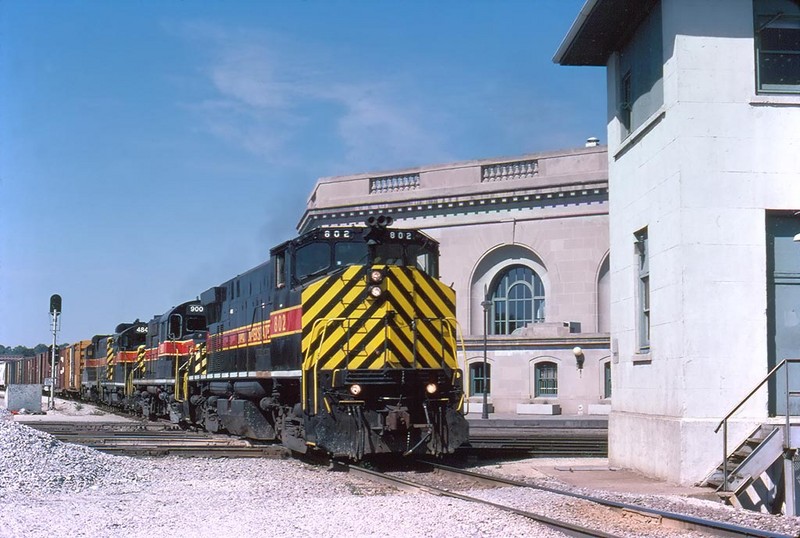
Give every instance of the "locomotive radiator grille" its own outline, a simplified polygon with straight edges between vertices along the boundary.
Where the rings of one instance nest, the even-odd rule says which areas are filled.
[[[458,368],[456,360],[455,332],[453,322],[455,302],[453,291],[415,269],[385,265],[384,294],[378,299],[367,298],[365,267],[350,267],[340,275],[321,280],[308,288],[302,295],[303,313],[302,352],[312,362],[306,366],[321,370],[401,368]]]

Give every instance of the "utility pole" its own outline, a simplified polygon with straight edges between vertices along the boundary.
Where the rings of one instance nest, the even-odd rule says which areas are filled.
[[[488,385],[489,381],[488,370],[488,361],[487,357],[488,353],[488,345],[489,315],[489,310],[492,305],[492,301],[489,298],[487,289],[484,286],[484,301],[480,302],[483,308],[484,318],[483,360],[483,392],[482,419],[489,419],[488,408]]]
[[[54,398],[56,371],[57,335],[59,328],[59,319],[61,312],[61,308],[62,300],[60,295],[54,293],[50,299],[51,330],[53,337],[51,353],[50,386],[48,405],[48,410],[55,410]]]

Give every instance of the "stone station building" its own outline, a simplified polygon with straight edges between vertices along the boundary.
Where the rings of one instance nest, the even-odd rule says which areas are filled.
[[[457,295],[457,315],[466,343],[465,372],[470,413],[482,413],[484,385],[488,388],[488,412],[499,414],[539,415],[548,414],[607,414],[610,407],[609,294],[608,182],[606,149],[591,138],[586,147],[503,159],[489,159],[319,179],[298,227],[301,233],[315,227],[335,225],[361,225],[368,216],[382,214],[393,217],[395,228],[419,228],[441,243],[440,278],[454,288]],[[486,375],[484,371],[484,344],[488,350]]]

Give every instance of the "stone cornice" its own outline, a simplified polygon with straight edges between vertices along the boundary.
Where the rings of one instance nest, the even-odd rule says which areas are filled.
[[[367,216],[380,213],[400,218],[478,213],[488,211],[504,211],[585,204],[605,204],[608,200],[608,180],[568,185],[529,189],[507,190],[486,194],[481,194],[432,197],[396,202],[376,201],[369,204],[352,204],[306,209],[297,229],[302,232],[315,227],[363,220]]]
[[[489,159],[405,169],[374,174],[361,174],[319,179],[297,228],[303,231],[319,226],[356,222],[371,214],[382,213],[408,218],[465,215],[484,212],[490,207],[492,212],[568,205],[606,203],[608,196],[607,147],[598,146],[528,155],[515,158]]]
[[[526,351],[533,350],[568,349],[578,346],[586,350],[597,349],[607,351],[610,347],[610,335],[602,333],[575,333],[568,336],[541,338],[490,335],[487,339],[487,348],[491,350],[522,350]],[[483,351],[483,336],[464,336],[464,343],[467,351]]]

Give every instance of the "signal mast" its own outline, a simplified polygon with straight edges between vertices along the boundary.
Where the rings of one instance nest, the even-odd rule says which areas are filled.
[[[51,353],[50,389],[49,391],[48,410],[55,410],[54,396],[56,371],[55,368],[57,348],[57,333],[60,328],[60,319],[62,300],[60,295],[55,294],[50,297],[51,330],[53,337]]]

